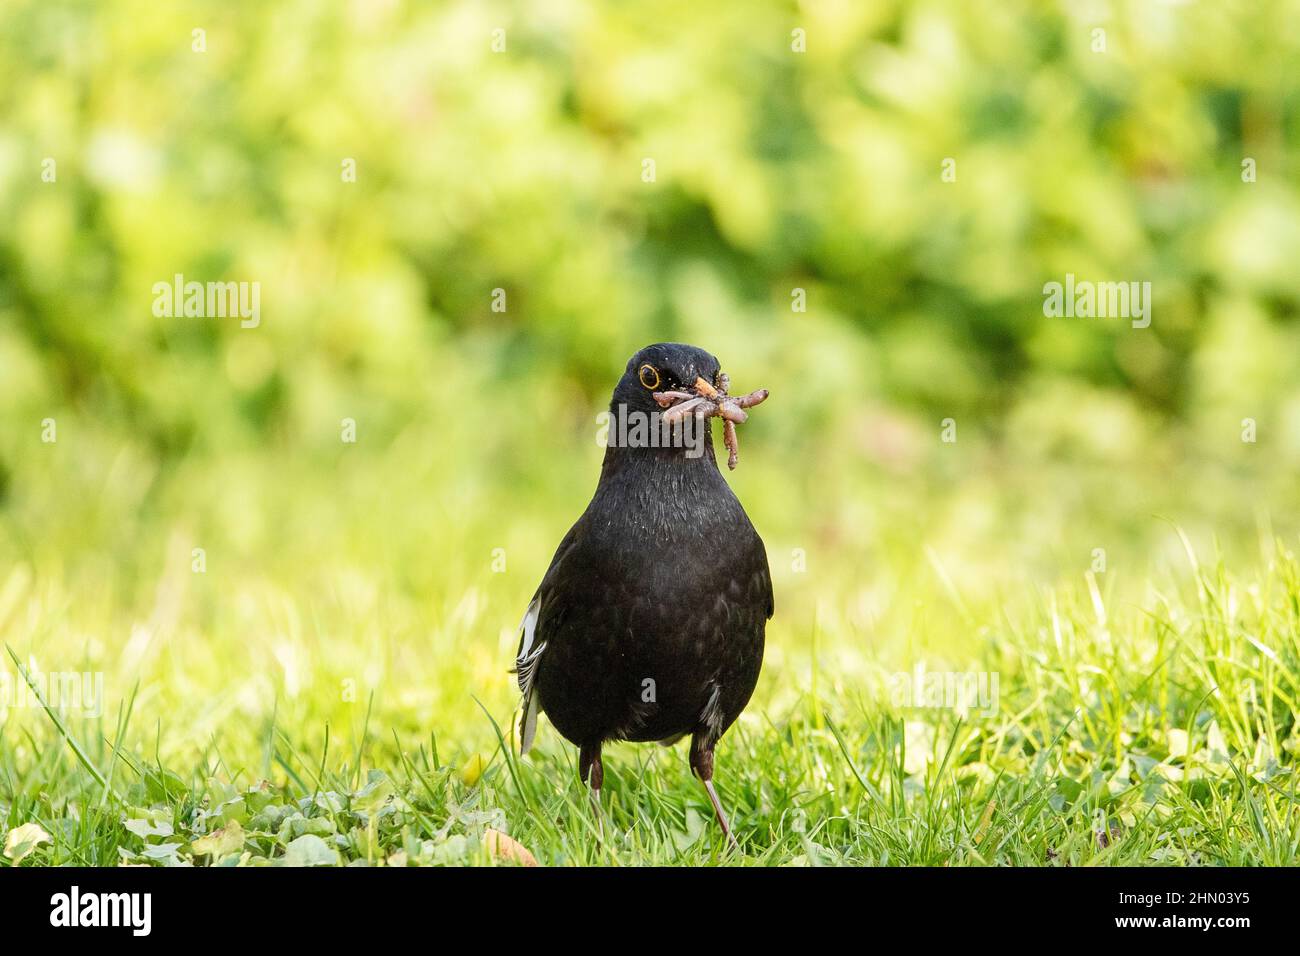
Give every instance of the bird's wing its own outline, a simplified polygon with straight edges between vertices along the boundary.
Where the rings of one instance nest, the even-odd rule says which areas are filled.
[[[770,569],[764,544],[755,531],[753,536],[754,544],[750,552],[751,585],[764,603],[765,619],[770,620],[774,613],[774,597]]]
[[[548,583],[552,581],[559,566],[576,541],[578,528],[576,524],[563,539],[540,586],[530,602],[520,625],[520,642],[514,668],[522,698],[523,712],[520,722],[521,756],[529,752],[535,735],[539,704],[538,697],[533,686],[542,655],[548,645],[544,635],[537,633],[542,607],[549,590]]]
[[[540,612],[540,594],[531,601],[520,625],[521,641],[515,664],[515,671],[524,706],[520,726],[521,754],[528,754],[535,734],[538,708],[537,696],[534,692],[533,683],[539,661],[546,647],[546,641],[537,641],[536,628]]]

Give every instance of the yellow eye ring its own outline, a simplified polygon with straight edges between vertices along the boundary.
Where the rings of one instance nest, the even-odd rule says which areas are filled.
[[[639,368],[639,378],[642,385],[646,388],[652,390],[658,388],[661,381],[659,373],[653,366],[646,364]]]

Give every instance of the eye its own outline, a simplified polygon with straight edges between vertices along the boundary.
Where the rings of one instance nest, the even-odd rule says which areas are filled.
[[[653,390],[659,387],[661,379],[658,370],[649,364],[645,364],[639,368],[639,378],[641,383],[645,388]]]

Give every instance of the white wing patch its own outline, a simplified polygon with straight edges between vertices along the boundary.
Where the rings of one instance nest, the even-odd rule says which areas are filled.
[[[711,737],[715,739],[719,736],[724,720],[724,716],[721,711],[720,700],[720,693],[721,689],[719,684],[714,683],[709,697],[701,713],[701,719],[709,731]]]
[[[533,687],[537,666],[546,647],[546,641],[536,643],[536,629],[540,612],[540,599],[534,599],[529,605],[520,626],[522,636],[519,655],[515,663],[518,684],[524,703],[524,712],[520,723],[521,755],[529,752],[535,735],[539,701]]]
[[[538,619],[540,602],[539,598],[534,598],[528,606],[525,614],[519,625],[519,629],[524,634],[519,653],[519,659],[525,658],[529,654],[535,638],[535,632]]]
[[[538,663],[542,654],[546,647],[546,642],[542,642],[529,652],[516,659],[516,667],[517,679],[520,691],[525,697],[530,694]]]

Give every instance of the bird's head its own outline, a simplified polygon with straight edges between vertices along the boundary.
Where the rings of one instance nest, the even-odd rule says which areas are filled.
[[[716,415],[724,420],[723,437],[729,453],[728,467],[735,469],[738,458],[735,426],[748,418],[746,410],[768,398],[765,388],[743,395],[729,395],[729,382],[714,355],[693,346],[674,343],[661,343],[641,349],[631,359],[612,396],[606,462],[618,462],[622,449],[649,448],[662,455],[664,449],[675,450],[687,459],[714,458],[708,421]]]
[[[645,347],[632,356],[612,396],[611,411],[616,412],[621,404],[631,411],[640,411],[648,414],[660,412],[661,407],[654,397],[655,392],[681,391],[694,393],[696,380],[701,378],[716,388],[721,370],[718,359],[702,349],[690,345],[674,343],[660,343]]]

